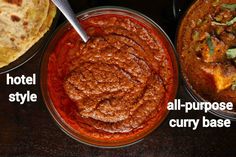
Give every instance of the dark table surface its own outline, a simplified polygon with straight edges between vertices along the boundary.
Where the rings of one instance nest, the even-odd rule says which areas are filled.
[[[66,157],[70,156],[93,157],[152,157],[236,157],[236,124],[234,121],[231,128],[199,128],[195,131],[189,128],[170,128],[168,122],[171,118],[193,118],[197,119],[205,116],[210,119],[216,118],[214,115],[193,111],[187,114],[181,111],[171,112],[168,117],[160,127],[140,142],[128,147],[116,149],[101,149],[88,146],[80,143],[72,139],[65,134],[60,129],[55,123],[49,113],[42,99],[38,78],[36,86],[6,86],[6,74],[0,75],[0,156],[18,156],[27,157],[36,156],[40,157],[49,156]],[[150,17],[160,25],[174,41],[177,24],[177,20],[173,17],[172,4],[172,0],[127,0],[123,1],[95,0],[70,0],[74,10],[78,12],[91,7],[102,5],[116,5],[128,7],[139,11]],[[36,56],[27,63],[9,74],[13,76],[20,76],[23,74],[30,77],[35,72],[39,78],[40,61],[43,53],[41,50]],[[10,93],[19,92],[25,93],[28,89],[39,96],[37,103],[27,103],[23,105],[16,103],[11,103],[7,100]],[[181,84],[177,97],[182,99],[182,101],[194,101],[186,93]],[[180,0],[177,2],[181,3],[179,10],[185,11],[185,3],[190,4],[190,0]],[[64,17],[60,17],[59,23],[64,22]]]

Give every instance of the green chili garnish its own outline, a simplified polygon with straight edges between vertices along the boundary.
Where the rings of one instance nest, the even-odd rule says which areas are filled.
[[[194,32],[192,37],[194,41],[197,41],[199,38],[199,33],[200,32],[196,31]]]
[[[212,24],[223,26],[229,26],[233,25],[236,21],[236,17],[235,16],[232,20],[228,21],[225,23],[221,23],[213,21]]]
[[[232,49],[228,49],[226,53],[227,59],[235,59],[236,57],[236,48]]]
[[[231,26],[229,25],[233,25],[236,21],[236,17],[233,18],[233,19],[227,22],[226,21],[226,25]]]
[[[236,89],[236,81],[233,81],[231,87],[231,88],[234,92]]]

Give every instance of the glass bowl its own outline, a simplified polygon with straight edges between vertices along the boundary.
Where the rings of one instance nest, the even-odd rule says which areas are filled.
[[[46,48],[41,64],[41,72],[40,81],[42,94],[46,105],[50,113],[55,121],[64,132],[71,137],[76,140],[85,144],[98,147],[113,148],[121,147],[129,145],[141,140],[159,126],[164,120],[168,114],[168,110],[166,108],[165,112],[158,122],[155,123],[155,126],[150,129],[144,131],[134,137],[119,141],[103,141],[97,140],[87,136],[85,136],[76,130],[67,123],[61,116],[54,105],[49,92],[48,87],[47,81],[48,75],[48,64],[50,55],[54,50],[57,43],[67,31],[71,28],[70,23],[66,22],[59,27],[54,33]],[[174,84],[173,94],[171,95],[170,102],[175,98],[177,92],[179,79],[178,76],[178,66],[176,56],[175,49],[169,38],[163,30],[154,22],[150,19],[144,15],[138,12],[125,8],[108,6],[106,7],[99,7],[90,9],[82,12],[77,15],[78,20],[83,20],[94,16],[103,15],[110,15],[108,14],[117,15],[122,15],[126,17],[131,17],[140,22],[152,28],[159,35],[167,50],[171,59],[174,72],[175,86]]]

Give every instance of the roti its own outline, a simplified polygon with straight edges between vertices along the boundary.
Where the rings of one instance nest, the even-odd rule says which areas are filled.
[[[0,0],[0,35],[1,33],[0,40],[0,68],[6,66],[21,56],[30,48],[41,38],[42,38],[49,29],[55,16],[56,12],[56,8],[50,0]]]

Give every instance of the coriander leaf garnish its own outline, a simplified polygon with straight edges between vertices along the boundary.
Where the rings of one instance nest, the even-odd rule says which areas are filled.
[[[222,4],[222,6],[221,4],[222,8],[228,9],[232,11],[235,11],[236,9],[236,4]]]
[[[213,56],[214,51],[215,47],[214,49],[214,44],[213,44],[211,36],[209,36],[206,38],[206,42],[208,46],[210,51],[209,50],[211,56],[212,54]]]

